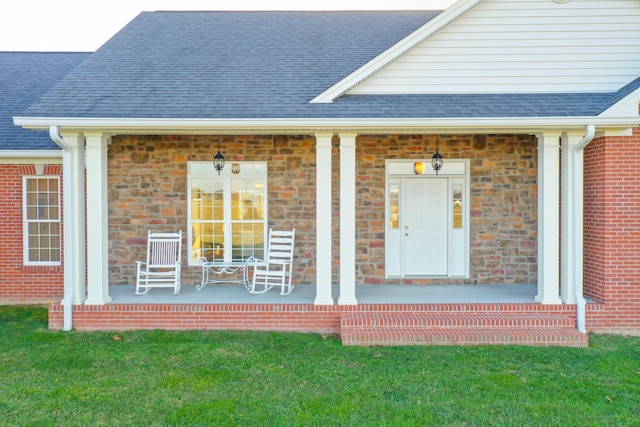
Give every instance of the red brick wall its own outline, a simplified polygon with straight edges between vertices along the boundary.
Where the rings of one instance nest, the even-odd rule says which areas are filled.
[[[584,226],[585,246],[585,266],[584,271],[585,295],[604,304],[603,309],[589,319],[588,327],[592,330],[604,332],[619,332],[640,331],[640,168],[640,128],[635,128],[632,136],[624,137],[609,137],[596,139],[585,149],[585,222]]]
[[[191,329],[258,330],[327,333],[340,333],[340,315],[347,313],[397,312],[446,313],[466,313],[538,314],[543,313],[573,318],[575,311],[574,306],[562,305],[543,305],[531,302],[522,304],[498,303],[483,304],[477,303],[443,304],[361,304],[353,306],[330,305],[320,306],[302,303],[290,304],[218,304],[214,303],[192,304],[113,304],[102,306],[74,306],[73,323],[75,329],[85,331],[100,330],[113,331],[151,329],[187,330]],[[54,304],[49,307],[49,328],[56,330],[64,328],[63,307],[59,304]]]
[[[0,233],[2,240],[0,247],[0,304],[27,304],[48,303],[58,301],[63,297],[63,271],[61,266],[23,266],[22,179],[24,175],[35,175],[36,171],[34,165],[8,165],[0,164],[0,223]],[[61,175],[61,165],[47,165],[44,171],[45,175]]]

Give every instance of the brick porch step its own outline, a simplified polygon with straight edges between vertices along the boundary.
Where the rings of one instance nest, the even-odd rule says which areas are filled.
[[[394,346],[403,345],[518,345],[586,347],[588,343],[588,336],[576,330],[572,319],[566,316],[540,313],[350,313],[341,315],[341,336],[343,345],[390,345]]]

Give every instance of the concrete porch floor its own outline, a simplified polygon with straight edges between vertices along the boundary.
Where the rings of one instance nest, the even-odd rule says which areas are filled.
[[[537,286],[533,284],[512,284],[510,285],[356,285],[356,298],[360,304],[393,303],[532,303],[537,293]],[[146,295],[135,295],[135,285],[115,285],[110,287],[109,292],[112,298],[112,303],[171,304],[203,304],[212,303],[255,304],[305,304],[313,303],[316,293],[314,285],[297,285],[289,296],[281,296],[276,288],[264,294],[255,295],[249,293],[241,284],[211,284],[198,291],[194,285],[183,285],[178,295],[174,294],[172,289],[168,288],[151,289]],[[338,302],[339,290],[337,285],[332,287],[333,301]]]

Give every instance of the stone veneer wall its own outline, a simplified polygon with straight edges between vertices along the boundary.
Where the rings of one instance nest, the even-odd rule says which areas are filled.
[[[357,139],[357,243],[357,262],[356,283],[471,283],[492,284],[537,283],[537,139],[528,135],[440,135],[439,140],[439,150],[445,159],[470,159],[471,210],[470,261],[470,278],[466,280],[456,279],[393,279],[384,279],[384,195],[385,159],[409,159],[430,158],[435,151],[436,135],[408,135],[366,136]]]
[[[315,139],[307,136],[115,136],[109,148],[109,255],[111,284],[131,284],[135,282],[135,261],[145,258],[147,230],[187,230],[187,161],[211,160],[217,148],[218,137],[228,165],[233,161],[268,161],[269,227],[296,228],[295,283],[315,283]],[[537,276],[537,143],[534,137],[526,135],[445,135],[440,137],[440,151],[446,159],[471,159],[471,277],[467,280],[384,280],[384,182],[385,158],[429,158],[435,149],[435,135],[364,135],[358,137],[356,150],[357,166],[356,234],[357,252],[356,284],[397,283],[536,283]],[[337,283],[339,264],[339,153],[337,137],[333,149],[334,253],[333,282]],[[188,266],[184,250],[183,284],[197,284],[200,278],[198,269]]]

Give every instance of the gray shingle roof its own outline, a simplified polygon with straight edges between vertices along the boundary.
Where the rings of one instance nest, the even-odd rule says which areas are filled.
[[[475,94],[343,96],[331,104],[308,104],[310,100],[436,16],[438,11],[411,12],[147,12],[141,14],[26,111],[25,115],[39,117],[146,118],[313,118],[538,117],[563,116],[595,116],[626,94],[640,86],[640,78],[617,92],[608,93],[540,94]]]
[[[21,52],[0,52],[0,150],[8,150],[13,149],[24,150],[29,149],[33,150],[54,149],[58,148],[50,139],[46,132],[37,132],[23,129],[14,125],[11,117],[22,114],[24,110],[41,96],[65,75],[78,65],[82,60],[88,57],[88,53]]]
[[[155,117],[188,118],[248,117],[292,117],[313,115],[322,110],[309,105],[308,101],[437,15],[439,12],[406,12],[149,12],[140,14],[26,113],[31,116],[148,118]]]

